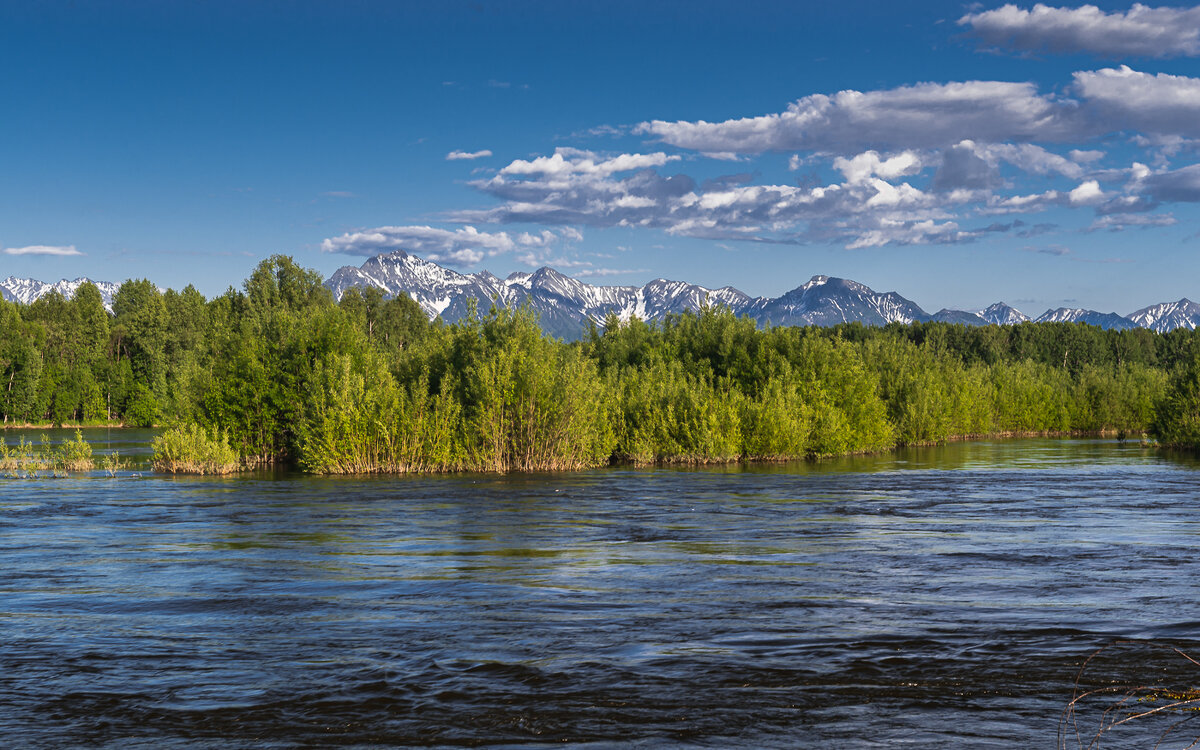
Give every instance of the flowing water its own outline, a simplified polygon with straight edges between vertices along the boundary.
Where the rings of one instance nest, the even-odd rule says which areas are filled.
[[[11,747],[341,747],[581,744],[652,747],[1055,747],[1072,691],[1107,685],[1200,686],[1200,669],[1166,647],[1200,651],[1197,575],[1200,571],[1200,466],[1134,445],[1098,440],[1019,440],[969,443],[819,463],[690,470],[609,469],[565,474],[328,479],[289,474],[177,479],[140,470],[57,479],[0,479],[0,742]],[[1163,747],[1186,746],[1200,731],[1177,711],[1124,724],[1103,736],[1103,747],[1145,747],[1177,723]],[[1088,743],[1118,694],[1104,694],[1087,703],[1065,736],[1068,748]],[[97,449],[144,459],[146,433],[87,433]],[[1109,645],[1089,666],[1078,689],[1075,677],[1087,656]]]

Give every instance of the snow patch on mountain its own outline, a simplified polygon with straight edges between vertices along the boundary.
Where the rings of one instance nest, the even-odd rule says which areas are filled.
[[[82,277],[71,280],[63,279],[57,282],[49,283],[29,278],[18,278],[11,275],[0,282],[0,292],[6,301],[30,304],[51,291],[56,291],[66,298],[71,300],[80,286],[89,282],[95,285],[100,293],[105,308],[112,313],[112,299],[120,286],[117,282],[95,281]]]
[[[531,273],[518,271],[501,280],[489,273],[462,274],[399,250],[373,257],[358,267],[341,267],[325,283],[339,300],[350,287],[379,287],[387,296],[408,293],[431,318],[440,316],[448,322],[456,322],[474,309],[485,312],[493,303],[508,306],[526,305],[537,314],[545,331],[564,338],[579,338],[590,324],[602,325],[610,314],[625,322],[633,317],[655,322],[669,315],[713,305],[722,305],[763,325],[832,325],[851,322],[875,325],[933,320],[968,325],[1014,325],[1030,320],[1029,316],[1000,301],[978,312],[944,309],[931,316],[915,303],[894,292],[878,293],[860,282],[815,274],[804,284],[776,298],[751,297],[730,286],[715,289],[659,278],[641,286],[594,286],[545,266]],[[1159,331],[1200,326],[1200,306],[1185,300],[1145,308],[1129,316],[1072,308],[1051,309],[1036,320],[1040,322],[1082,322],[1106,328],[1124,329],[1141,326]]]
[[[1127,316],[1131,321],[1140,326],[1162,333],[1178,328],[1195,329],[1200,323],[1200,305],[1185,298],[1176,302],[1162,303],[1143,308]]]
[[[1024,322],[1030,321],[1030,317],[1003,302],[997,302],[978,313],[981,317],[990,324],[1001,325],[1015,325]]]
[[[1136,323],[1129,319],[1114,313],[1102,313],[1095,311],[1076,308],[1062,308],[1049,310],[1034,321],[1039,323],[1050,322],[1085,323],[1107,329],[1123,330],[1138,327]]]

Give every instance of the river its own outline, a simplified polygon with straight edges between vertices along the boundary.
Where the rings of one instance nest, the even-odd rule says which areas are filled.
[[[1200,465],[1111,440],[1026,439],[961,443],[824,462],[707,469],[603,470],[545,475],[328,478],[273,473],[222,479],[160,476],[141,468],[63,479],[0,479],[0,737],[11,747],[339,747],[581,744],[602,747],[1055,747],[1065,727],[1065,747],[1086,746],[1120,693],[1085,699],[1071,724],[1063,714],[1076,689],[1161,683],[1178,692],[1200,684],[1200,670],[1169,647],[1200,656]],[[1174,711],[1126,723],[1105,734],[1105,747],[1143,747],[1174,727],[1163,747],[1186,746],[1200,734],[1193,712]],[[144,461],[147,433],[87,431],[93,445]]]

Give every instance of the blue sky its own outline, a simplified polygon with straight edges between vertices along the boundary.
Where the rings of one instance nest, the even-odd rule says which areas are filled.
[[[882,291],[895,289],[927,308],[978,309],[1002,299],[1033,315],[1056,306],[1077,306],[1126,313],[1155,302],[1200,296],[1200,154],[1200,9],[1106,3],[1090,6],[859,2],[513,2],[0,2],[0,144],[0,276],[150,278],[162,286],[194,285],[209,296],[241,282],[261,259],[282,252],[324,273],[398,247],[463,271],[489,270],[499,275],[549,265],[593,283],[639,284],[662,276],[775,297],[818,273],[853,278]]]

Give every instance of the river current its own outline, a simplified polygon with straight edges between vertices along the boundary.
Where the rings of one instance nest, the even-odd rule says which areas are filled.
[[[1177,694],[1200,685],[1200,669],[1171,648],[1200,657],[1200,465],[1116,440],[1029,440],[962,443],[826,462],[705,469],[612,469],[544,475],[324,478],[279,473],[222,478],[169,477],[138,469],[58,479],[0,479],[0,743],[14,747],[356,747],[578,744],[600,747],[1086,747],[1105,722],[1153,707],[1146,692],[1118,707],[1123,686],[1163,686]],[[1103,747],[1185,747],[1200,734],[1193,711],[1169,711],[1120,724],[1102,735]],[[99,450],[145,459],[146,433],[90,431],[86,436]],[[1063,714],[1074,694],[1097,688],[1111,689],[1081,701],[1070,718]]]

